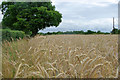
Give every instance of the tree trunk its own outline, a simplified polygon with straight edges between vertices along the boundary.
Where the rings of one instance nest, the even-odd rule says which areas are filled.
[[[38,32],[38,30],[36,29],[32,31],[32,33],[31,37],[34,37]]]

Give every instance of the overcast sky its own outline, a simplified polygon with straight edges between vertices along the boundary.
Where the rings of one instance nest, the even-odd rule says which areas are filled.
[[[64,31],[83,30],[85,31],[91,29],[89,30],[93,30],[95,31],[100,30],[106,32],[110,32],[112,29],[112,21],[113,19],[111,18],[115,17],[115,24],[117,28],[118,26],[117,27],[118,23],[118,1],[120,0],[52,0],[54,5],[56,6],[56,10],[58,10],[61,14],[62,12],[63,20],[62,18],[62,23],[56,28],[57,27],[53,27],[47,28],[42,31],[39,32],[45,32],[52,31],[50,32],[57,31]]]
[[[112,21],[113,19],[111,18],[115,17],[115,24],[117,28],[118,26],[117,27],[118,23],[118,1],[120,0],[52,0],[53,4],[54,5],[56,6],[56,10],[60,12],[61,14],[62,12],[63,19],[62,17],[62,21],[58,27],[53,27],[47,28],[43,30],[39,31],[42,32],[47,32],[64,31],[72,31],[85,30],[83,31],[89,30],[93,30],[95,31],[100,30],[106,32],[110,32],[112,29]],[[2,19],[1,13],[0,12],[0,22]]]

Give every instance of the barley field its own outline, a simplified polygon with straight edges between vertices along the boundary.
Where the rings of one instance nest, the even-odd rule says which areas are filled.
[[[118,76],[118,36],[116,35],[52,35],[42,36],[38,35],[34,37],[35,38],[19,40],[11,42],[5,41],[2,45],[2,77],[5,78],[117,78]]]

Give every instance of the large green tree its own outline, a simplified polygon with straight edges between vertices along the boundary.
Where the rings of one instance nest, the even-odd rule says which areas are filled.
[[[62,14],[55,10],[55,6],[51,4],[53,3],[51,2],[3,2],[2,5],[2,13],[4,16],[2,21],[2,25],[4,25],[4,27],[9,27],[11,29],[17,30],[21,30],[25,32],[26,33],[31,31],[32,32],[32,36],[35,36],[39,30],[44,29],[47,27],[55,26],[57,27],[60,23],[62,20]]]

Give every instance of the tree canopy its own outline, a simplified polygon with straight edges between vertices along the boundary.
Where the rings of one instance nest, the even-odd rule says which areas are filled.
[[[2,5],[2,13],[4,16],[2,21],[2,25],[5,27],[9,27],[10,29],[17,30],[21,30],[25,32],[26,33],[30,32],[30,31],[32,32],[32,36],[36,35],[39,30],[44,29],[47,27],[56,26],[56,27],[61,23],[62,19],[62,14],[55,10],[55,6],[51,4],[53,3],[52,2],[3,2]]]

